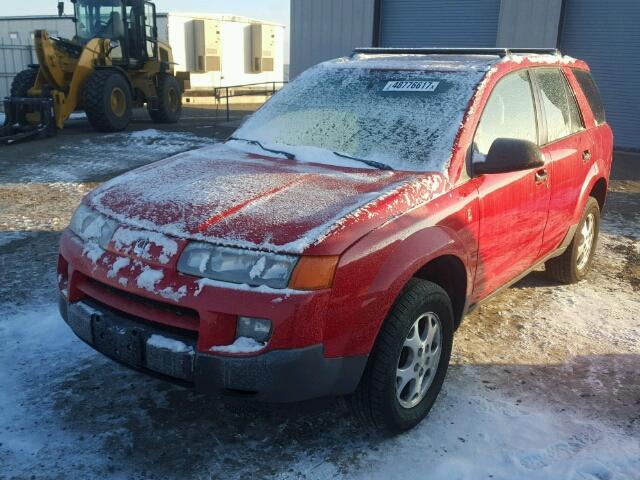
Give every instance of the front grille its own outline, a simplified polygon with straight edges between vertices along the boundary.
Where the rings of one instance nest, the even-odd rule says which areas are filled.
[[[199,316],[197,311],[192,309],[178,306],[160,301],[150,299],[112,287],[89,277],[85,277],[78,285],[79,289],[86,295],[95,301],[111,309],[156,323],[160,323],[183,330],[197,332],[199,327]]]

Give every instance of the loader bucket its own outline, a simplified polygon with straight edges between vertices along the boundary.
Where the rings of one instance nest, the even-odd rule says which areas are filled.
[[[53,103],[52,99],[43,97],[31,98],[8,97],[4,100],[5,120],[4,125],[0,127],[0,145],[9,145],[23,141],[36,138],[44,138],[55,135],[56,131],[53,110]],[[33,113],[39,113],[39,123],[24,125],[25,122],[19,120],[34,116]]]

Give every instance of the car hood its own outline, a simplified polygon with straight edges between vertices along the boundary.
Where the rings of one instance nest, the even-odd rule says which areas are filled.
[[[444,183],[440,175],[378,170],[365,168],[349,168],[294,161],[241,152],[222,143],[214,146],[186,153],[137,169],[107,182],[90,194],[85,201],[92,207],[123,224],[180,238],[206,241],[226,245],[299,254],[333,237],[332,253],[337,253],[376,224],[420,201],[427,200],[443,189]],[[359,228],[348,229],[349,224],[358,224]]]

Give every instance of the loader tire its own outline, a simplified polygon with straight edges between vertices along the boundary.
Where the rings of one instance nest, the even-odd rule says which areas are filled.
[[[31,89],[35,84],[38,73],[38,69],[33,68],[29,68],[18,73],[12,82],[10,92],[11,97],[27,97],[29,89]],[[23,126],[29,124],[23,112],[19,112],[17,120],[19,124]]]
[[[174,76],[166,74],[159,74],[157,78],[157,97],[158,95],[157,109],[152,109],[150,104],[148,109],[149,115],[153,122],[158,123],[176,123],[180,119],[182,108],[182,93],[178,81]]]
[[[123,75],[112,70],[95,70],[85,82],[82,102],[89,122],[95,130],[105,132],[115,132],[125,130],[130,122],[132,114],[132,96],[129,84]]]

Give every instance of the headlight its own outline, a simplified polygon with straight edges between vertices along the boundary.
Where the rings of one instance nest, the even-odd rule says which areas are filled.
[[[79,237],[86,242],[91,242],[98,243],[102,249],[106,249],[115,231],[118,227],[118,223],[108,218],[83,204],[75,210],[69,226],[70,230]]]
[[[276,254],[218,246],[205,243],[195,242],[189,244],[182,253],[178,265],[178,270],[183,273],[225,282],[257,286],[264,285],[274,288],[286,288],[298,259],[296,256]]]

